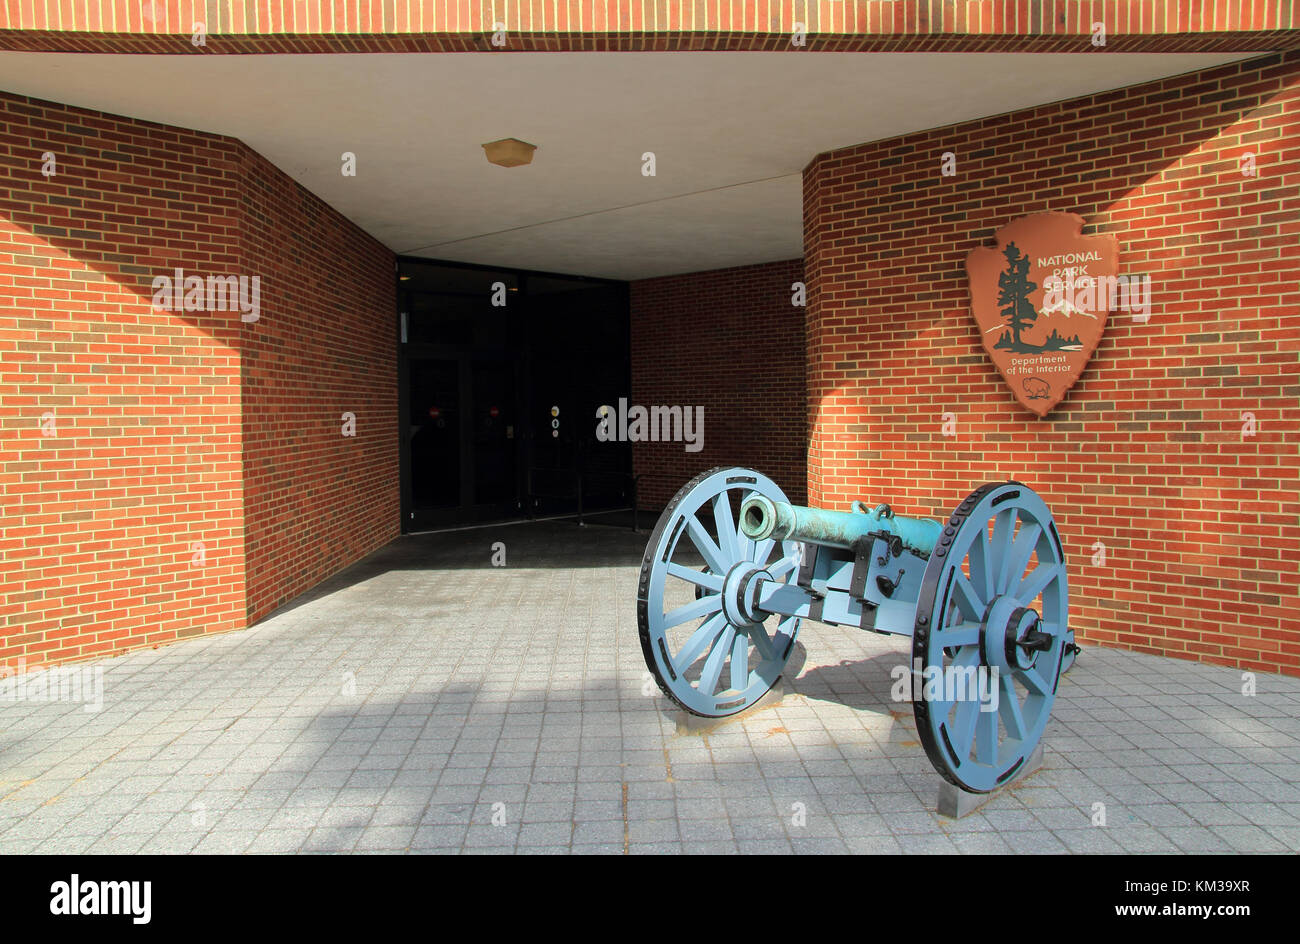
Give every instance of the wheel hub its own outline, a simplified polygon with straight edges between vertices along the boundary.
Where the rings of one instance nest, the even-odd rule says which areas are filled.
[[[1040,616],[1033,608],[1021,607],[1014,611],[1008,622],[1005,636],[1007,661],[1020,669],[1033,668],[1039,653],[1051,649],[1052,637],[1040,629],[1042,621]]]
[[[773,579],[772,575],[761,566],[751,561],[741,561],[734,565],[725,577],[722,593],[722,607],[725,616],[733,626],[743,626],[762,621],[765,615],[757,607],[757,589],[759,581]]]
[[[1039,653],[1051,649],[1052,636],[1040,630],[1042,622],[1039,612],[1030,607],[1021,606],[1013,597],[1005,596],[995,599],[986,612],[981,629],[983,663],[1001,671],[1026,670],[1034,666]]]

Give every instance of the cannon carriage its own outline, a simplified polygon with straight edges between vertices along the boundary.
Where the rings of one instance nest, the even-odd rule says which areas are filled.
[[[1064,548],[1049,508],[1031,488],[1014,481],[985,485],[970,494],[944,522],[894,515],[888,504],[869,507],[856,502],[849,513],[794,506],[772,480],[749,468],[717,468],[688,481],[666,507],[648,541],[638,582],[638,625],[645,662],[668,698],[690,713],[718,719],[754,705],[780,679],[804,618],[912,638],[912,704],[919,737],[930,761],[947,782],[969,793],[986,793],[1014,779],[1034,752],[1049,718],[1060,678],[1077,651],[1068,622],[1068,590]]]

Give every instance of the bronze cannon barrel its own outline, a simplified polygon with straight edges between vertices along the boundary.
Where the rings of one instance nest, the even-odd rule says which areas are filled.
[[[740,512],[740,528],[745,535],[754,540],[774,539],[805,541],[817,544],[851,549],[857,540],[864,535],[883,531],[898,537],[905,547],[924,555],[930,554],[936,545],[943,526],[934,520],[893,515],[888,505],[880,505],[869,512],[860,502],[854,502],[854,511],[840,512],[795,505],[754,494],[743,503]]]

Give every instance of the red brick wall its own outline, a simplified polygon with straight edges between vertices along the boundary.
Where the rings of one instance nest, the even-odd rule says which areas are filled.
[[[242,153],[242,246],[249,274],[260,274],[263,283],[262,318],[244,331],[242,416],[249,621],[254,620],[400,534],[395,263],[393,254],[246,147]],[[344,412],[354,414],[356,436],[344,437]]]
[[[190,274],[239,272],[237,162],[229,140],[0,93],[0,464],[0,665],[53,663],[236,628],[244,623],[243,513],[240,465],[238,315],[227,312],[176,313],[152,309],[152,276],[179,268]],[[45,152],[54,153],[56,176],[42,176]],[[54,435],[43,435],[41,416],[54,412]]]
[[[0,48],[86,52],[132,52],[171,54],[371,52],[496,52],[491,35],[498,20],[508,20],[505,48],[516,51],[681,49],[807,51],[1077,51],[1090,40],[1093,21],[1105,20],[1108,50],[1132,51],[1255,50],[1296,48],[1294,0],[1025,0],[845,2],[841,0],[733,0],[727,3],[668,4],[662,0],[567,0],[563,3],[518,3],[504,7],[447,0],[352,0],[346,3],[188,3],[181,0],[86,0],[76,3],[10,3],[0,7]],[[192,45],[195,21],[203,21],[207,34],[204,46]],[[806,46],[796,46],[790,41],[797,22],[806,28]]]
[[[719,464],[755,467],[775,480],[794,502],[805,499],[806,453],[804,308],[792,305],[792,283],[803,280],[801,259],[637,281],[631,284],[631,404],[705,406],[703,448],[698,453],[685,452],[682,443],[643,443],[633,445],[634,470],[641,476],[638,496],[641,507],[661,509],[678,489],[697,473]]]
[[[813,501],[839,507],[858,496],[892,500],[900,512],[945,515],[980,482],[1017,477],[1045,495],[1067,543],[1073,623],[1084,641],[1244,667],[1300,673],[1300,154],[1300,54],[1288,54],[824,154],[805,169],[805,259],[809,285],[809,487]],[[969,308],[963,261],[971,248],[989,243],[995,229],[1021,215],[1046,210],[1076,211],[1090,222],[1086,232],[1114,232],[1119,239],[1121,272],[1151,274],[1155,294],[1149,323],[1114,313],[1091,363],[1066,400],[1042,421],[1019,406],[983,351]],[[940,154],[957,155],[957,177],[939,175]],[[1259,177],[1242,176],[1240,157],[1255,153]],[[956,415],[957,438],[941,435],[941,413]],[[1257,435],[1242,436],[1244,411],[1257,417]],[[1107,546],[1105,564],[1092,564],[1094,542]]]
[[[238,628],[398,534],[393,256],[244,146],[228,139],[0,93],[0,491],[0,666],[61,662]],[[261,275],[261,318],[246,325],[237,312],[153,310],[152,278],[179,268],[192,275]],[[344,439],[339,416],[346,410],[357,414],[357,437]],[[43,176],[44,153],[54,153],[56,175]]]

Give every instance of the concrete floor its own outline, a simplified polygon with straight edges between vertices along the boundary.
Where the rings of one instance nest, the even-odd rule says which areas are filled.
[[[610,528],[553,522],[402,538],[251,629],[102,660],[102,706],[0,699],[0,853],[479,852],[1288,852],[1300,848],[1300,679],[1257,674],[1255,695],[1244,695],[1241,671],[1088,647],[1064,681],[1045,737],[1046,767],[962,821],[943,820],[933,812],[938,781],[917,741],[909,705],[891,702],[889,670],[908,661],[909,641],[806,623],[793,662],[800,668],[779,704],[706,732],[679,733],[667,701],[649,680],[637,639],[634,585],[646,536]],[[505,545],[506,567],[490,566],[497,541]]]

